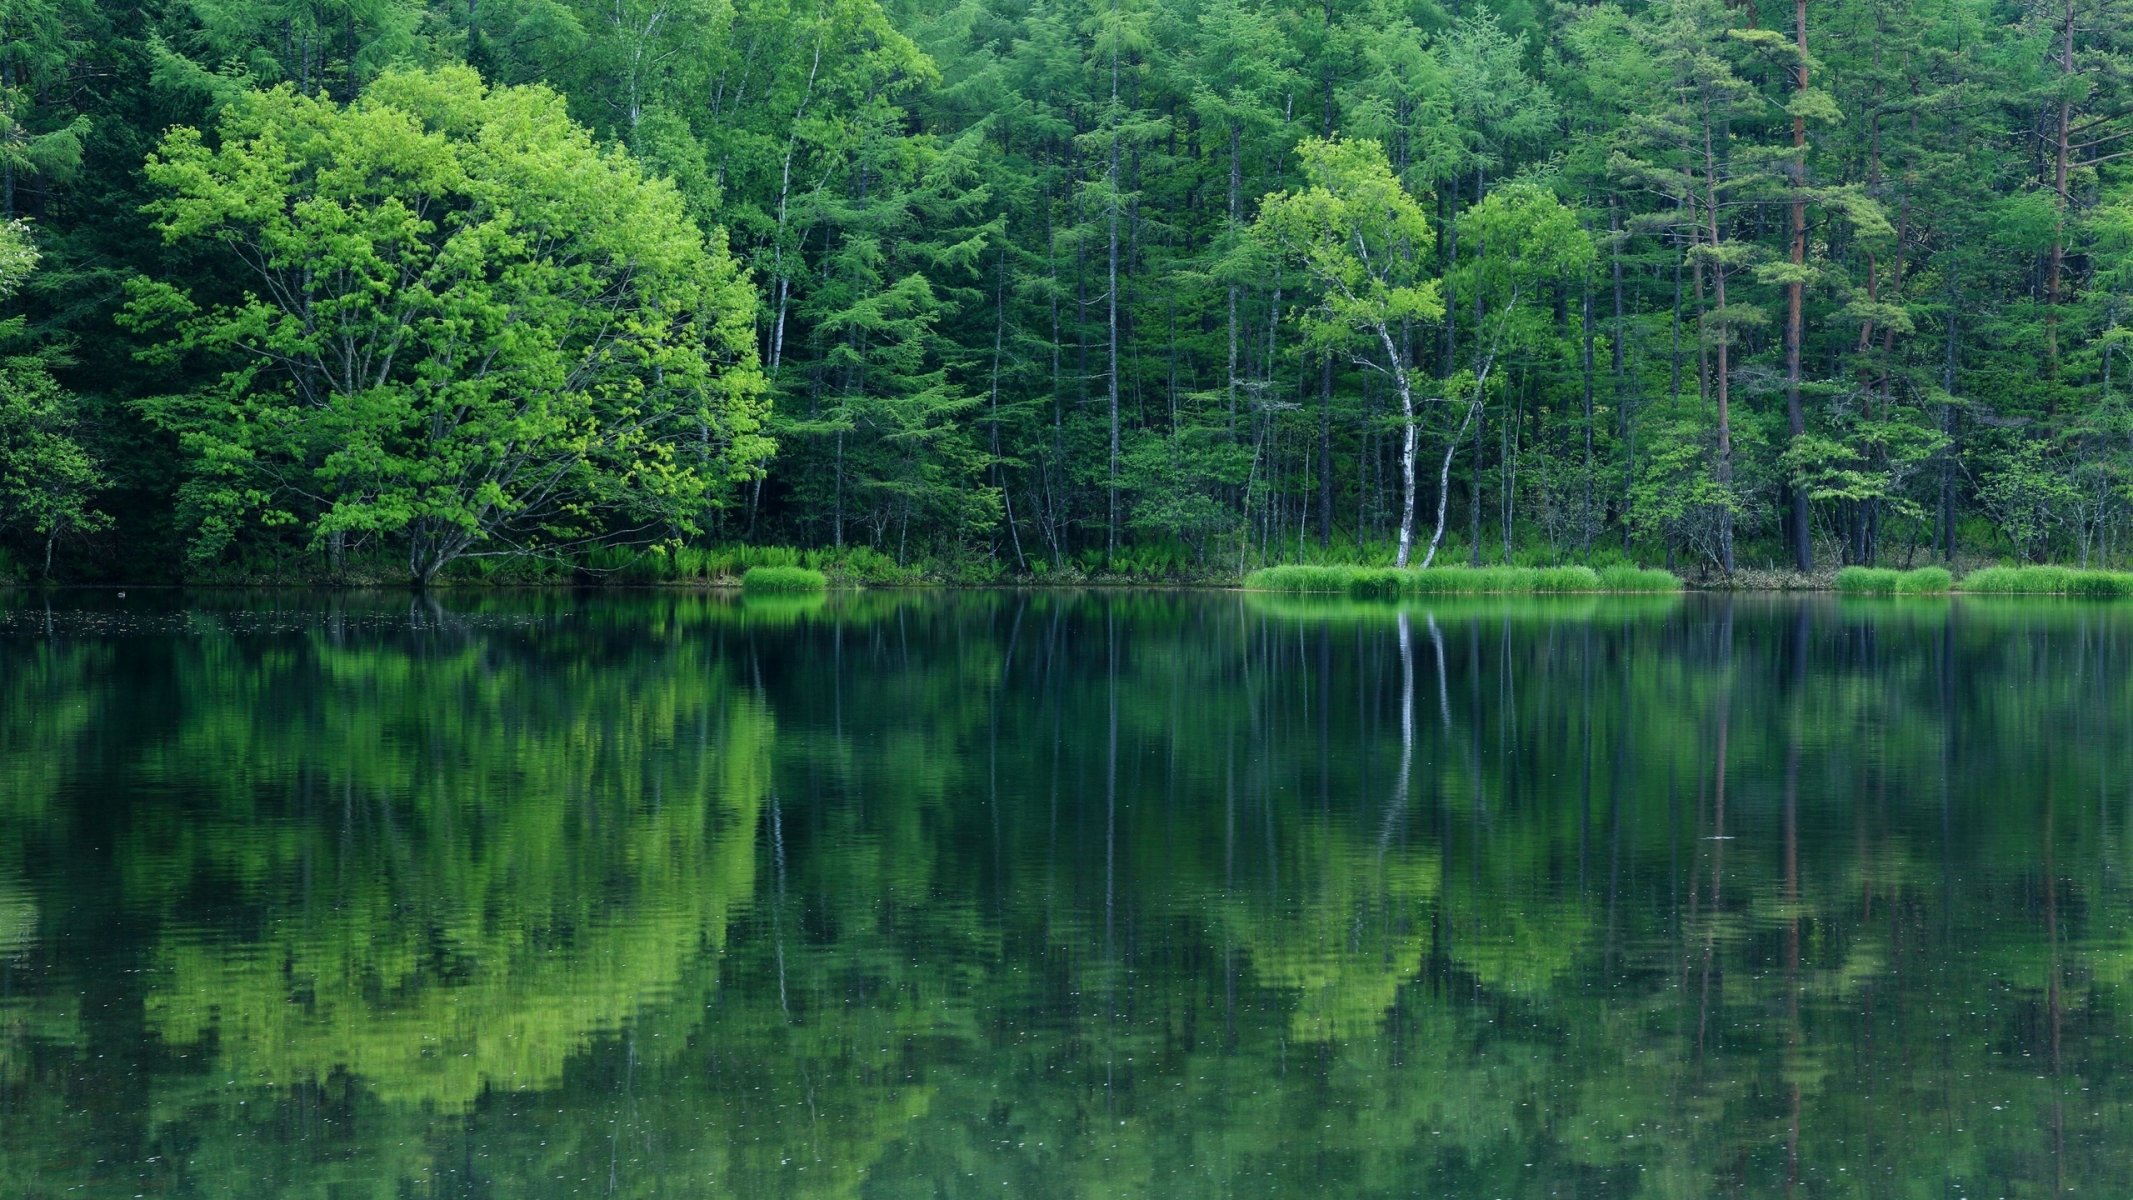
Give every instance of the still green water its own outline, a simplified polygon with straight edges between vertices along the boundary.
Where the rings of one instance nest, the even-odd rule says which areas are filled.
[[[772,603],[687,595],[134,594],[0,597],[0,1196],[1560,1197],[2128,1195],[2133,1174],[2133,607],[2051,602],[1662,599],[1322,604],[1232,594],[880,593]]]

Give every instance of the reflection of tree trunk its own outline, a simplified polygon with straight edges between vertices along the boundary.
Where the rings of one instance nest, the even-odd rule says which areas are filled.
[[[1411,618],[1403,609],[1396,617],[1397,641],[1402,674],[1401,703],[1401,751],[1399,767],[1394,781],[1391,802],[1381,823],[1378,851],[1381,858],[1389,848],[1408,806],[1415,732],[1414,711],[1414,673]],[[1438,643],[1438,660],[1441,681],[1443,667],[1441,639]],[[1432,636],[1437,637],[1433,616],[1430,620]]]
[[[773,919],[774,954],[778,977],[779,998],[781,1011],[788,1022],[793,1019],[789,1002],[784,940],[782,933],[782,919],[786,890],[786,859],[782,834],[781,806],[777,792],[773,789],[770,793],[771,821],[770,826],[774,872]]]
[[[1788,430],[1795,443],[1804,435],[1804,417],[1801,397],[1804,281],[1797,274],[1804,271],[1806,240],[1806,141],[1804,113],[1793,114],[1793,158],[1789,166],[1792,192],[1790,208],[1790,260],[1796,275],[1787,285],[1787,317],[1784,336]],[[1792,544],[1795,568],[1804,573],[1813,570],[1813,553],[1809,527],[1808,494],[1795,480],[1787,488],[1790,494],[1787,538]],[[1803,96],[1809,89],[1809,61],[1807,41],[1807,0],[1795,0],[1796,47],[1795,90]]]
[[[1716,736],[1716,762],[1714,776],[1714,818],[1710,880],[1710,911],[1705,920],[1706,931],[1702,965],[1696,1050],[1697,1059],[1701,1061],[1707,1048],[1717,931],[1722,912],[1723,852],[1728,838],[1725,827],[1730,717],[1730,682],[1722,682]],[[1730,670],[1731,610],[1729,601],[1721,628],[1722,658],[1721,671]]]
[[[2052,1149],[2055,1183],[2053,1195],[2063,1195],[2066,1191],[2064,1153],[2064,1102],[2062,1078],[2062,1041],[2063,1005],[2057,909],[2056,867],[2054,850],[2055,795],[2047,784],[2043,818],[2043,865],[2045,898],[2048,976],[2047,995],[2052,1086]]]
[[[1799,1150],[1801,1119],[1801,1089],[1797,1077],[1801,1035],[1799,1005],[1800,930],[1799,925],[1798,811],[1799,739],[1796,713],[1785,757],[1782,809],[1784,872],[1783,892],[1787,914],[1785,942],[1785,979],[1788,1027],[1788,1044],[1793,1078],[1789,1081],[1790,1121],[1787,1138],[1787,1196],[1795,1193],[1799,1179]]]

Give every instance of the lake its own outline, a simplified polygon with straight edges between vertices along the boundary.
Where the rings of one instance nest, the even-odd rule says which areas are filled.
[[[1216,592],[882,592],[769,602],[680,593],[157,593],[0,596],[0,1194],[13,1196],[1562,1197],[2124,1195],[2133,1184],[2133,604],[1686,596],[1361,604]]]

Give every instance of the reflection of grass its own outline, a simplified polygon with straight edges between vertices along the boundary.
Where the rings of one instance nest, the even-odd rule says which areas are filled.
[[[1377,574],[1377,569],[1341,566],[1285,565],[1256,570],[1245,576],[1244,585],[1248,590],[1293,593],[1344,593],[1349,591],[1356,580],[1367,572]]]
[[[1248,590],[1297,594],[1343,594],[1356,597],[1387,597],[1397,595],[1519,595],[1616,592],[1646,593],[1679,591],[1682,582],[1669,572],[1618,565],[1599,573],[1586,566],[1536,567],[1445,567],[1417,570],[1347,566],[1290,565],[1262,569],[1247,575],[1244,585]]]
[[[789,594],[821,593],[827,589],[828,579],[822,572],[808,568],[793,566],[756,566],[748,569],[742,577],[741,584],[744,592],[784,593]]]
[[[770,626],[785,626],[798,623],[801,619],[823,612],[827,606],[827,597],[821,593],[807,594],[775,592],[768,593],[750,592],[737,609],[743,625]]]
[[[2058,594],[2099,598],[2133,596],[2133,573],[2088,570],[2051,566],[1988,567],[1971,573],[1961,581],[1961,590],[1973,593],[2002,594]]]

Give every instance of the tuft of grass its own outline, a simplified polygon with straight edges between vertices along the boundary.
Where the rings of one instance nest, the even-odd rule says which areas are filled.
[[[1671,572],[1622,564],[1601,568],[1598,573],[1600,591],[1620,593],[1659,593],[1680,591],[1683,586],[1682,580]]]
[[[2119,598],[2133,595],[2133,573],[2097,571],[2071,571],[2067,580],[2066,591],[2070,595],[2094,598]]]
[[[741,579],[742,590],[747,593],[776,593],[797,594],[818,593],[827,590],[828,580],[822,572],[808,568],[793,566],[755,566],[747,569]]]
[[[2133,597],[2133,575],[2125,572],[2090,571],[2054,566],[1985,567],[1970,573],[1960,582],[1961,591],[1976,594],[2058,594],[2097,598]]]
[[[1291,565],[1287,567],[1264,567],[1245,576],[1243,585],[1257,593],[1344,595],[1361,599],[1400,597],[1443,597],[1447,595],[1567,595],[1571,593],[1677,593],[1682,583],[1674,573],[1617,565],[1598,572],[1588,567],[1432,567],[1426,571],[1396,571],[1390,567],[1319,567],[1315,565]]]
[[[1390,568],[1343,565],[1285,565],[1252,571],[1243,582],[1248,590],[1301,594],[1343,594],[1356,598],[1391,598],[1403,595],[1522,595],[1620,592],[1650,593],[1679,591],[1682,581],[1669,572],[1616,564],[1599,573],[1586,566],[1454,566],[1402,571]]]
[[[1603,590],[1599,574],[1585,566],[1542,567],[1495,566],[1491,567],[1444,567],[1413,572],[1403,581],[1409,594],[1435,595],[1460,594],[1553,594],[1597,592]]]
[[[1946,593],[1952,588],[1953,578],[1950,572],[1943,567],[1929,566],[1903,572],[1896,581],[1895,590],[1898,594],[1917,595]]]
[[[1846,566],[1835,575],[1835,586],[1839,591],[1851,594],[1878,595],[1892,595],[1897,589],[1900,572],[1892,569],[1857,566]]]

